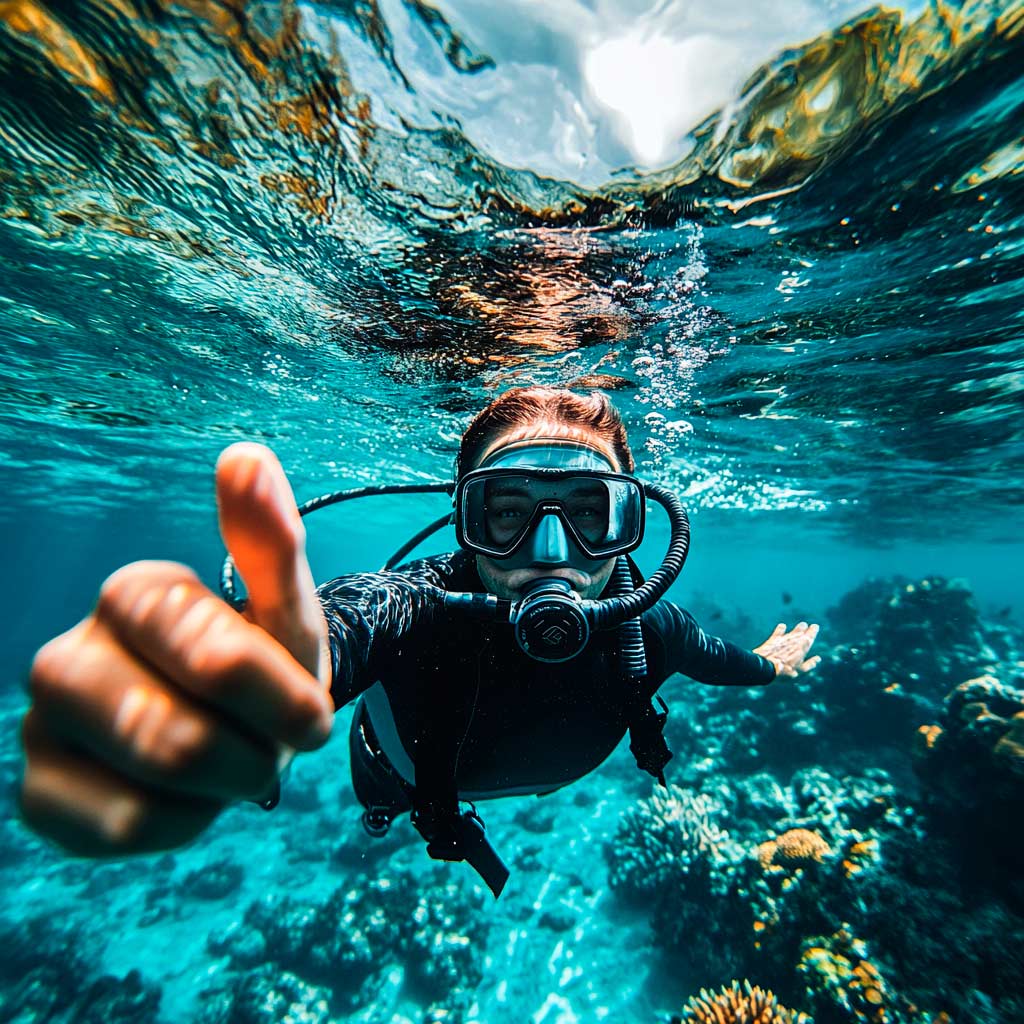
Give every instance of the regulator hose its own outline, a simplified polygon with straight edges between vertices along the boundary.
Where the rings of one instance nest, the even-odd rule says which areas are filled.
[[[329,505],[367,496],[401,494],[444,493],[450,495],[455,491],[455,481],[443,483],[388,485],[373,485],[327,493],[309,500],[298,506],[298,511],[301,517]],[[229,553],[222,564],[219,581],[221,594],[225,600],[238,610],[245,608],[246,598],[237,596],[235,563]],[[443,518],[437,520],[418,534],[398,552],[389,559],[385,568],[390,569],[418,543],[450,521],[451,513],[447,513]]]
[[[597,629],[613,628],[639,616],[653,606],[664,594],[681,572],[689,550],[690,533],[688,516],[677,496],[657,484],[645,484],[644,491],[664,507],[670,520],[671,533],[668,551],[661,565],[644,584],[630,593],[597,601],[583,601],[583,609],[592,628]]]
[[[647,665],[645,647],[642,635],[641,623],[638,616],[624,621],[618,628],[619,659],[622,671],[629,682],[634,683],[647,676]],[[627,558],[619,555],[612,575],[612,597],[621,597],[632,593],[635,590]]]

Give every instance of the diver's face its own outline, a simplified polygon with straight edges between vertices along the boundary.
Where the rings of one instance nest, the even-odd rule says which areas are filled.
[[[577,594],[586,599],[598,598],[610,579],[615,563],[615,558],[592,562],[588,559],[570,559],[546,558],[534,564],[509,568],[503,560],[478,554],[476,558],[478,573],[487,591],[503,599],[518,600],[537,579],[557,577],[566,580]],[[619,471],[620,467],[614,454],[598,435],[582,436],[578,429],[571,433],[565,432],[566,440],[584,441],[604,452],[614,470]],[[478,463],[482,463],[492,453],[514,441],[520,442],[524,440],[522,432],[504,434],[496,438],[482,454]],[[548,425],[538,434],[538,438],[549,439],[562,433]],[[589,563],[585,569],[569,561]],[[546,528],[543,523],[538,529]]]

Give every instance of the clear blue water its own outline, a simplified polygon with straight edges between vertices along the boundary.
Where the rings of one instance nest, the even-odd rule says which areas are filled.
[[[4,765],[13,778],[23,681],[34,649],[88,612],[101,579],[127,560],[153,556],[191,563],[212,585],[222,555],[212,500],[212,464],[226,443],[255,438],[276,449],[300,499],[356,483],[447,480],[459,434],[473,412],[505,386],[534,382],[608,388],[625,415],[642,474],[682,493],[694,520],[692,559],[671,596],[749,631],[731,638],[753,645],[793,609],[817,618],[868,577],[963,577],[992,621],[1020,621],[1022,605],[1021,281],[1024,277],[1022,4],[915,5],[901,16],[837,2],[796,5],[511,5],[398,3],[53,2],[0,5],[0,478],[7,587],[0,594],[7,672]],[[166,1020],[193,1019],[196,993],[227,968],[203,943],[264,891],[310,896],[334,878],[319,846],[304,865],[296,833],[355,835],[341,739],[296,770],[324,811],[231,812],[207,840],[179,855],[175,877],[218,857],[245,864],[245,886],[229,901],[173,904],[144,925],[131,916],[149,869],[69,866],[11,821],[4,917],[56,915],[84,921],[108,971],[138,969],[163,990]],[[646,949],[646,916],[604,895],[576,910],[579,933],[534,929],[523,908],[565,900],[541,883],[486,919],[488,962],[477,991],[479,1020],[521,1020],[662,1019],[696,989],[646,983],[601,947]],[[429,498],[326,511],[309,524],[316,579],[378,566],[403,536],[442,511]],[[584,811],[566,794],[545,858],[582,834],[579,863],[596,865],[634,783],[619,755],[589,785]],[[624,100],[621,66],[646,67],[637,52],[600,49],[634,35],[671,53]],[[417,995],[385,990],[346,1011],[356,1019],[415,1019]],[[666,532],[656,523],[639,561],[656,565]],[[508,828],[521,808],[493,812]]]

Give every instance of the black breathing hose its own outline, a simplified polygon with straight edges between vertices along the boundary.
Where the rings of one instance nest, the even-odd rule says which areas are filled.
[[[389,558],[383,567],[383,571],[389,571],[393,569],[413,550],[423,541],[446,525],[450,525],[453,521],[453,514],[449,512],[430,524],[412,537]]]
[[[455,481],[445,483],[394,485],[371,485],[359,488],[327,493],[309,500],[298,506],[298,513],[302,516],[332,504],[366,496],[395,494],[444,493],[451,495],[455,488]],[[225,600],[238,610],[244,608],[247,599],[238,597],[235,582],[236,572],[233,557],[229,553],[223,562],[220,575],[220,591]],[[386,568],[391,568],[417,544],[446,523],[451,517],[451,513],[447,513],[444,519],[440,519],[419,534],[406,546],[389,559]]]
[[[690,536],[688,516],[679,499],[671,492],[655,484],[645,484],[645,492],[661,504],[665,509],[670,521],[671,533],[668,551],[661,565],[643,585],[628,594],[593,602],[584,602],[585,612],[592,628],[603,629],[616,627],[630,619],[634,619],[653,606],[663,595],[682,570],[688,553]]]
[[[621,667],[629,682],[637,682],[647,675],[646,654],[642,634],[641,623],[638,616],[624,621],[619,627],[619,654]],[[626,556],[618,556],[612,578],[612,597],[625,596],[633,592],[634,588],[632,577]]]

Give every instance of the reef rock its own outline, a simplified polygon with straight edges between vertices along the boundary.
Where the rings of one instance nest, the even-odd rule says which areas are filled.
[[[206,993],[204,1009],[196,1024],[337,1024],[330,1010],[330,990],[309,984],[293,974],[264,966],[245,974],[233,989],[218,993]]]
[[[1017,874],[1024,866],[1024,691],[1000,682],[995,676],[985,675],[957,685],[946,698],[940,724],[921,725],[916,736],[914,766],[925,786],[932,819],[957,836],[973,833],[976,843],[984,836],[989,842],[978,845]]]
[[[886,587],[873,580],[845,596],[837,609],[829,609],[830,622],[844,641],[837,651],[840,660],[861,667],[868,666],[877,677],[877,686],[921,702],[937,705],[950,686],[997,663],[1000,657],[989,641],[970,588],[962,581],[933,576],[911,582],[894,580]],[[851,607],[874,606],[872,615],[851,613]]]
[[[398,968],[426,995],[457,1014],[481,979],[486,927],[478,909],[483,905],[483,891],[449,882],[443,868],[418,874],[403,870],[374,880],[359,879],[334,891],[324,902],[310,905],[282,897],[269,897],[249,905],[242,922],[207,940],[211,953],[228,957],[232,969],[241,978],[262,964],[329,992],[332,1006],[351,1010],[361,1005],[383,976]]]

